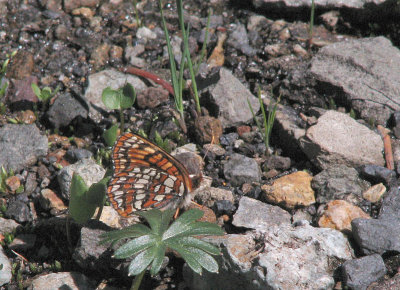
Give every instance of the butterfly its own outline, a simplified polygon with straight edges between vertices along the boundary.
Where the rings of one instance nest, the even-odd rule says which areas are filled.
[[[128,217],[132,215],[137,211],[147,210],[153,208],[163,209],[172,208],[179,208],[187,205],[191,201],[190,193],[193,188],[193,183],[186,168],[176,159],[159,147],[148,140],[138,135],[131,133],[124,133],[116,142],[112,151],[113,173],[107,189],[107,195],[112,205],[121,216]]]

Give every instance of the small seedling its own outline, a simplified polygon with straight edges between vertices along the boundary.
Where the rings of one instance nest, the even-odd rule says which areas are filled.
[[[9,189],[6,182],[8,178],[15,175],[13,170],[11,168],[8,173],[5,168],[2,166],[1,165],[0,172],[0,193],[5,193],[9,192]],[[20,185],[18,189],[14,192],[19,193],[20,193],[24,191],[24,186],[22,185]]]
[[[4,81],[3,83],[3,77],[5,76],[7,69],[9,63],[11,59],[17,53],[17,49],[10,54],[6,54],[6,59],[3,63],[0,69],[0,98],[2,98],[5,94],[5,92],[8,86],[8,82]]]
[[[42,109],[45,110],[49,103],[51,98],[55,96],[58,92],[60,90],[60,86],[58,85],[54,91],[49,87],[45,87],[42,89],[41,89],[34,83],[32,83],[31,86],[32,89],[35,94],[41,102],[42,104]]]
[[[124,86],[116,90],[109,87],[105,88],[102,93],[102,100],[104,104],[108,109],[112,110],[116,109],[119,110],[120,118],[120,130],[122,134],[124,131],[124,119],[123,110],[132,107],[136,99],[136,93],[132,85],[127,82]]]
[[[139,289],[140,284],[146,270],[149,269],[152,276],[156,275],[160,271],[163,259],[166,254],[167,249],[171,249],[180,255],[194,272],[201,274],[203,269],[214,273],[218,273],[218,265],[212,255],[219,255],[220,252],[218,248],[195,237],[201,235],[223,235],[224,233],[218,225],[206,222],[198,222],[197,220],[203,216],[203,212],[197,209],[193,209],[185,212],[170,225],[175,210],[168,210],[162,211],[155,209],[145,212],[138,212],[138,215],[144,218],[149,225],[149,227],[143,224],[136,224],[123,229],[110,232],[103,234],[103,239],[101,243],[105,243],[110,242],[115,243],[121,240],[127,239],[131,239],[115,251],[114,257],[121,259],[130,257],[134,257],[129,266],[129,275],[136,276],[131,289]]]
[[[162,148],[167,152],[169,153],[171,152],[171,148],[169,144],[168,139],[166,138],[163,140],[160,134],[156,130],[154,140],[156,145],[157,145]]]
[[[268,108],[268,116],[266,113],[261,97],[261,91],[259,87],[258,89],[258,97],[261,109],[263,120],[263,124],[264,130],[263,130],[261,125],[256,117],[252,107],[249,101],[250,100],[247,100],[250,109],[257,126],[260,132],[262,133],[266,149],[266,153],[268,156],[269,152],[269,150],[268,152],[270,142],[270,138],[272,131],[273,126],[275,119],[277,108],[280,101],[280,95],[274,105],[270,104]]]
[[[118,134],[118,125],[113,125],[113,126],[106,130],[103,134],[103,139],[104,139],[106,144],[108,147],[112,147],[116,141]]]
[[[69,212],[71,217],[78,223],[82,224],[88,221],[93,215],[97,207],[102,207],[104,203],[106,195],[106,186],[108,182],[109,177],[104,178],[100,181],[91,185],[90,187],[87,187],[82,177],[75,173],[74,172],[71,182],[71,186],[70,190],[71,194],[69,206]]]

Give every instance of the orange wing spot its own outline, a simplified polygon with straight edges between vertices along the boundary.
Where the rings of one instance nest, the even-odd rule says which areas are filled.
[[[165,171],[166,171],[173,166],[170,162],[168,162],[162,166],[159,167],[161,168]]]
[[[123,183],[123,189],[127,189],[131,188],[131,185],[129,183],[125,183],[124,185]]]
[[[153,206],[156,203],[158,202],[154,200],[154,196],[155,198],[156,194],[148,194],[149,197],[146,203],[143,204],[144,209],[145,208]]]

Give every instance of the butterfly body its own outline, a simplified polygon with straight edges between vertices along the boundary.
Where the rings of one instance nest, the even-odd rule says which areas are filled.
[[[138,135],[131,133],[127,133],[119,137],[113,149],[112,155],[113,167],[114,171],[107,190],[107,194],[111,203],[120,215],[126,217],[130,216],[137,211],[146,210],[153,208],[163,209],[180,207],[186,204],[190,199],[190,193],[193,187],[191,179],[185,167],[176,159],[159,147]]]

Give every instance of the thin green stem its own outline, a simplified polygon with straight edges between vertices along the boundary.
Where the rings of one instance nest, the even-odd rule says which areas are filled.
[[[140,26],[141,28],[141,20],[140,22],[138,13],[137,4],[137,0],[133,0],[134,7],[135,13],[136,22],[139,28]]]
[[[143,278],[146,270],[143,270],[139,275],[135,276],[135,278],[130,289],[133,290],[139,290],[140,285]]]
[[[201,111],[199,99],[197,88],[197,84],[195,78],[195,74],[192,63],[189,48],[188,39],[189,31],[189,27],[187,33],[186,31],[184,23],[183,7],[182,0],[177,0],[176,3],[177,3],[178,15],[180,26],[182,32],[184,44],[184,52],[183,52],[186,57],[186,59],[191,77],[192,83],[192,87],[196,104],[196,109],[198,113],[199,115]]]
[[[313,35],[314,18],[315,10],[315,5],[314,0],[312,0],[311,13],[310,18],[309,35],[309,41],[311,42]]]
[[[208,37],[210,24],[211,8],[208,11],[207,23],[206,25],[205,32],[205,36],[201,51],[200,56],[196,65],[195,74],[197,75],[200,65],[205,57],[206,56],[207,48]]]

